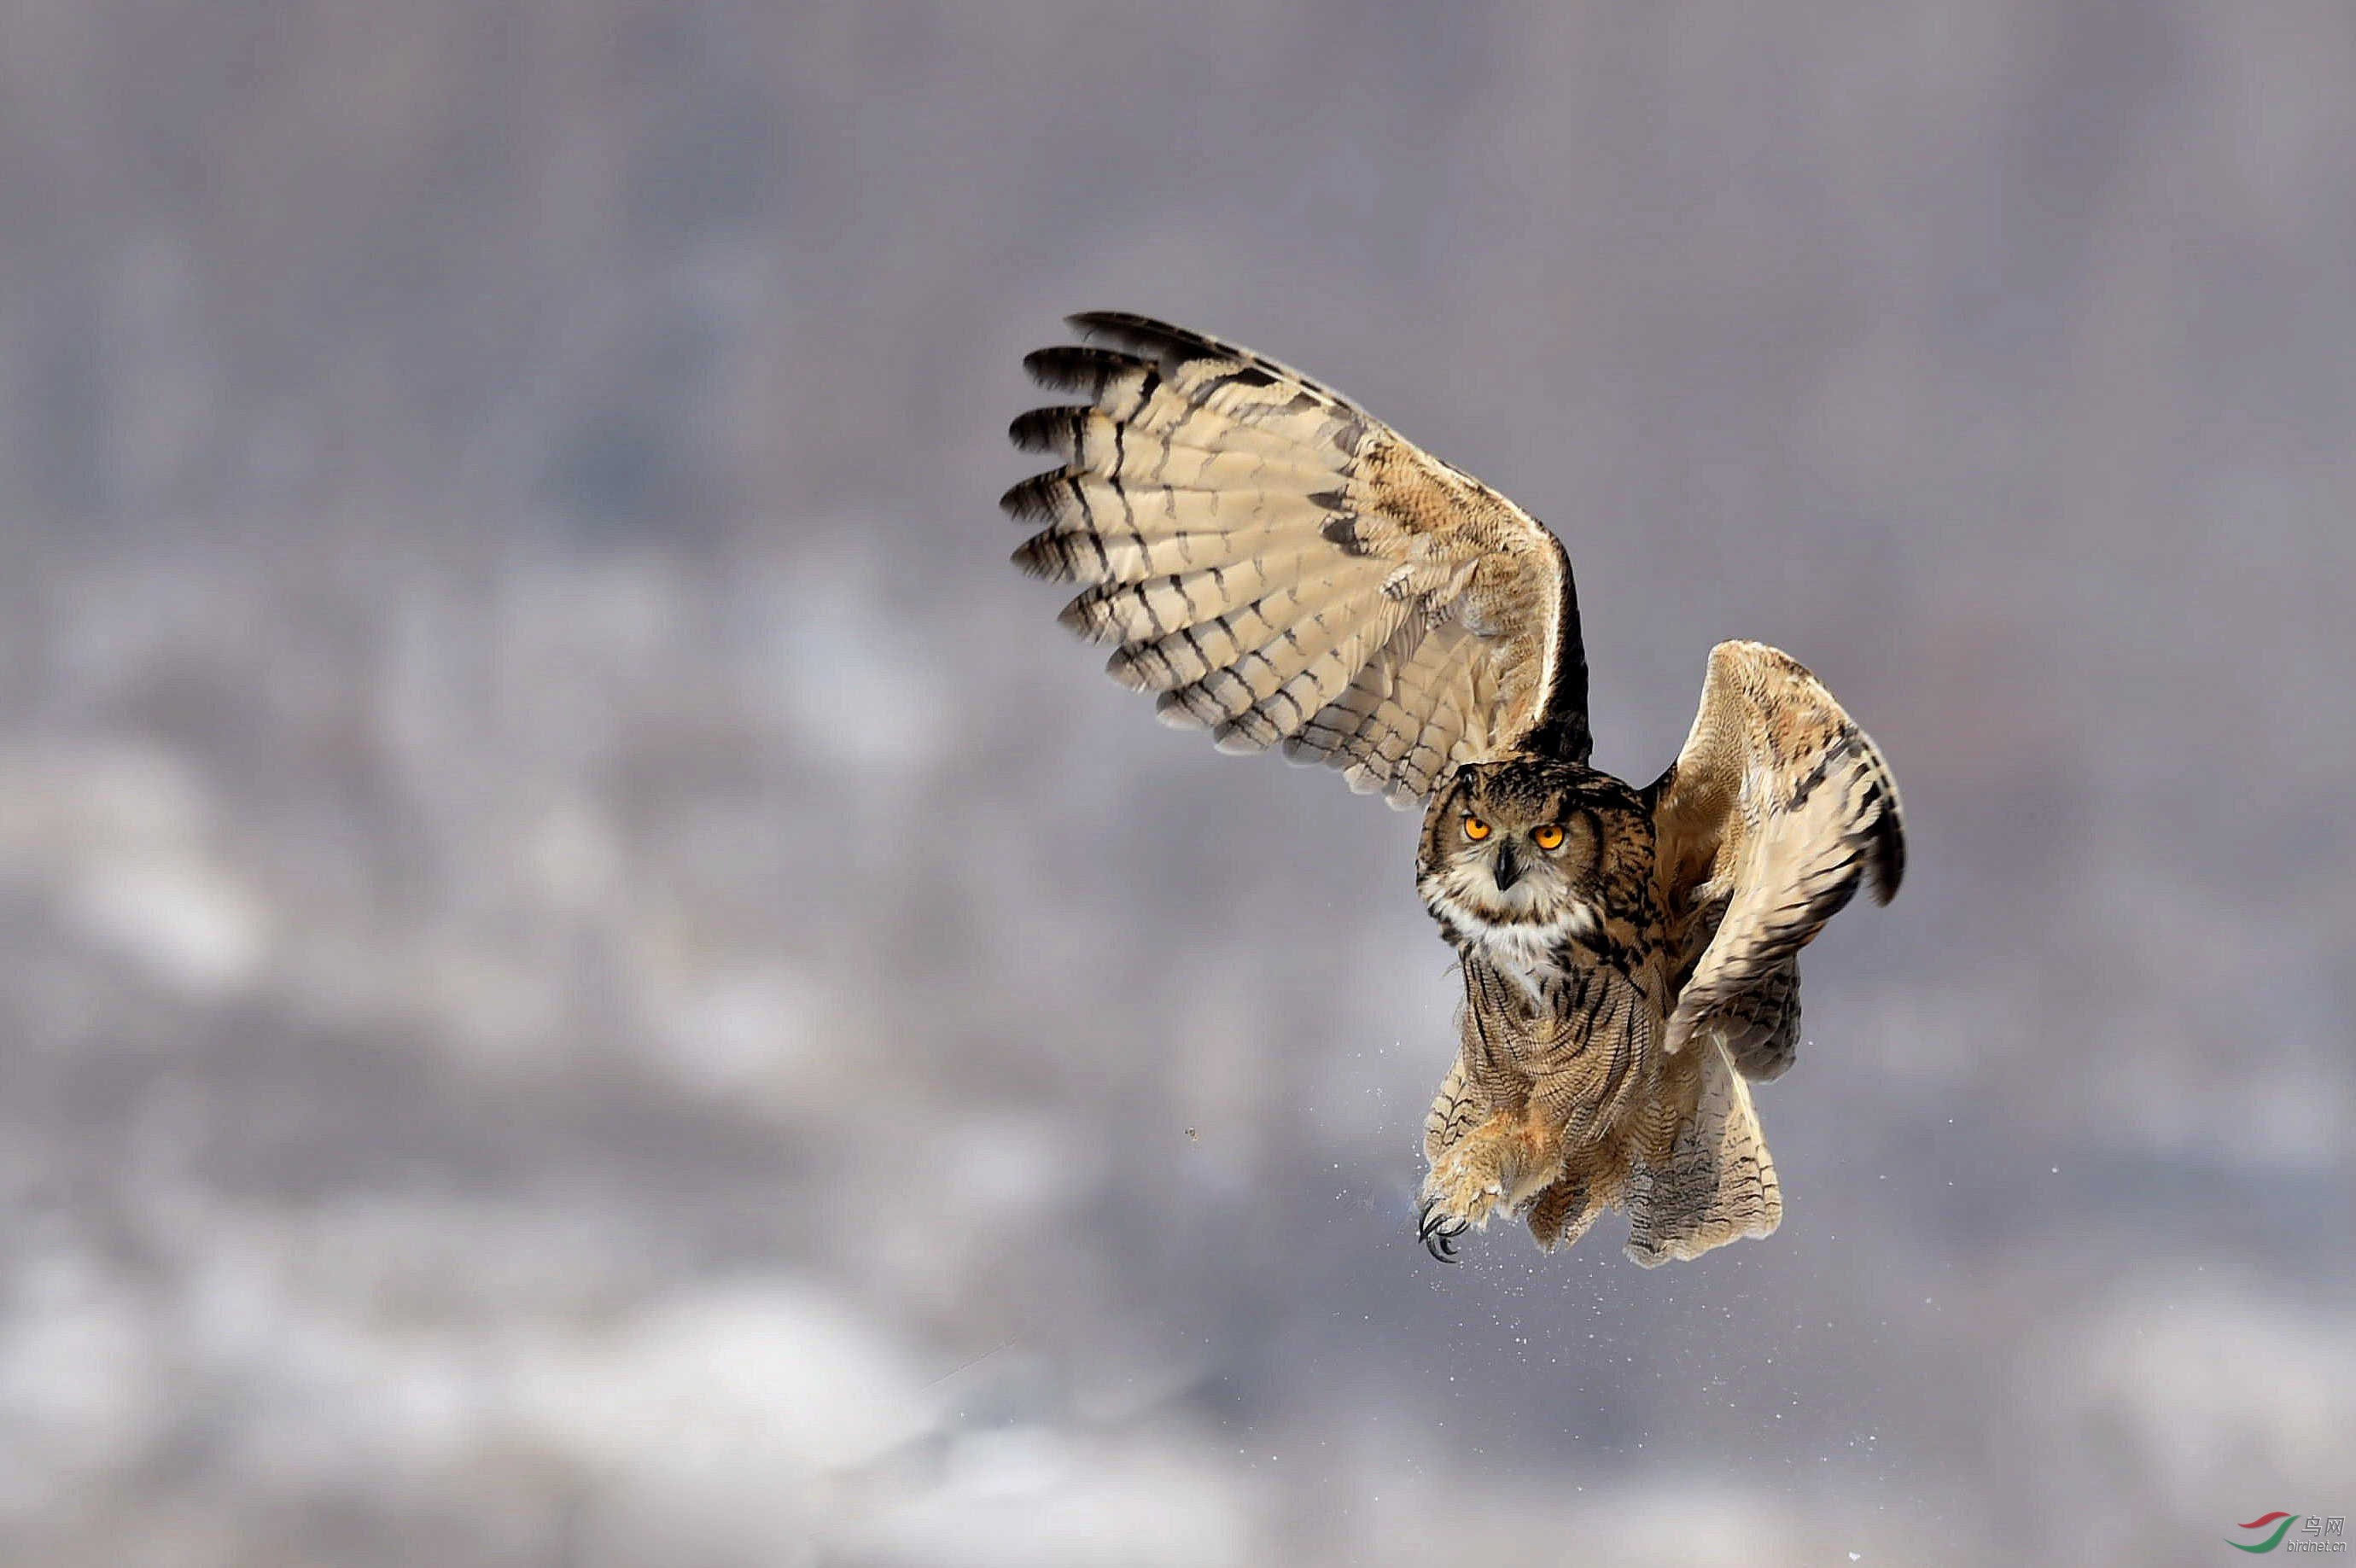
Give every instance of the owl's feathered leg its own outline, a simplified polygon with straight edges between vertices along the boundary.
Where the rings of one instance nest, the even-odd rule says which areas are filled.
[[[1452,1243],[1468,1229],[1483,1227],[1494,1212],[1516,1212],[1561,1173],[1565,1151],[1561,1114],[1531,1095],[1533,1082],[1521,1059],[1526,1049],[1503,1011],[1504,993],[1484,968],[1467,965],[1467,1005],[1461,1018],[1462,1048],[1427,1116],[1424,1147],[1429,1165],[1419,1217],[1418,1235],[1438,1258],[1452,1256]]]
[[[1461,1054],[1440,1086],[1425,1123],[1423,1147],[1428,1164],[1434,1166],[1483,1119],[1486,1112],[1469,1077],[1466,1064]],[[1442,1208],[1428,1186],[1418,1212],[1417,1235],[1436,1261],[1456,1262],[1455,1241],[1470,1228],[1466,1221]]]
[[[1517,1211],[1560,1174],[1564,1152],[1558,1128],[1540,1107],[1528,1106],[1490,1114],[1439,1155],[1426,1179],[1419,1230],[1428,1247],[1451,1242],[1466,1229],[1483,1227],[1494,1213]]]

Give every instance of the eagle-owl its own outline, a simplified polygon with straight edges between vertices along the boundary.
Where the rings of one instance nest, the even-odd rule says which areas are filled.
[[[1608,1206],[1629,1214],[1628,1256],[1647,1266],[1776,1229],[1782,1198],[1747,1088],[1791,1065],[1799,1029],[1797,954],[1864,883],[1886,903],[1904,867],[1900,795],[1876,748],[1804,667],[1762,644],[1723,642],[1711,650],[1697,717],[1676,763],[1642,789],[1590,768],[1586,663],[1571,570],[1559,540],[1505,497],[1422,451],[1315,380],[1242,348],[1141,316],[1096,312],[1068,321],[1099,346],[1046,347],[1025,359],[1034,379],[1082,400],[1021,415],[1010,432],[1019,447],[1058,453],[1063,465],[1013,486],[1002,503],[1017,518],[1045,524],[1013,554],[1026,572],[1087,585],[1061,618],[1083,636],[1116,645],[1108,670],[1178,727],[1207,729],[1223,751],[1267,750],[1337,767],[1355,790],[1427,807],[1418,856],[1418,891],[1458,957],[1464,992],[1459,1051],[1428,1117],[1419,1235],[1435,1257],[1452,1258],[1458,1236],[1498,1215],[1520,1216],[1544,1248],[1577,1239]]]

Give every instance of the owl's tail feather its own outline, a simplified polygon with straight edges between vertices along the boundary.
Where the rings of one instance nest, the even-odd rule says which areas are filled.
[[[1547,1252],[1576,1243],[1606,1210],[1624,1197],[1626,1173],[1623,1157],[1616,1148],[1589,1152],[1574,1159],[1568,1169],[1535,1199],[1524,1218],[1539,1248]]]
[[[1631,1168],[1626,1203],[1632,1227],[1624,1253],[1640,1265],[1651,1267],[1673,1259],[1687,1260],[1733,1240],[1772,1233],[1781,1220],[1780,1186],[1744,1082],[1721,1047],[1711,1041],[1700,1067],[1702,1076],[1694,1113],[1679,1121],[1654,1155],[1641,1155]]]

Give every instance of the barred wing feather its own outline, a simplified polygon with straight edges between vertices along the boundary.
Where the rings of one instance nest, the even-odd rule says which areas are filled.
[[[1058,453],[1063,465],[1013,486],[1001,503],[1017,518],[1045,525],[1013,554],[1031,574],[1085,585],[1061,616],[1071,630],[1116,646],[1107,670],[1125,686],[1158,693],[1158,711],[1169,723],[1208,730],[1223,750],[1251,752],[1280,745],[1287,757],[1339,767],[1353,788],[1413,805],[1454,765],[1537,748],[1584,762],[1589,752],[1585,665],[1570,568],[1558,539],[1509,500],[1411,444],[1346,400],[1295,371],[1224,342],[1138,316],[1102,312],[1069,318],[1075,330],[1107,345],[1044,348],[1025,359],[1036,380],[1087,400],[1022,414],[1009,432],[1019,447]]]

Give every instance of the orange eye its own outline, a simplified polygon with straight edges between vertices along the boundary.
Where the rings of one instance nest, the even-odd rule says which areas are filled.
[[[1537,846],[1543,850],[1551,851],[1559,848],[1564,838],[1563,829],[1558,825],[1547,824],[1539,827],[1532,833],[1533,839]]]
[[[1478,817],[1468,815],[1462,820],[1462,828],[1466,838],[1476,841],[1485,838],[1491,832],[1490,826]]]

